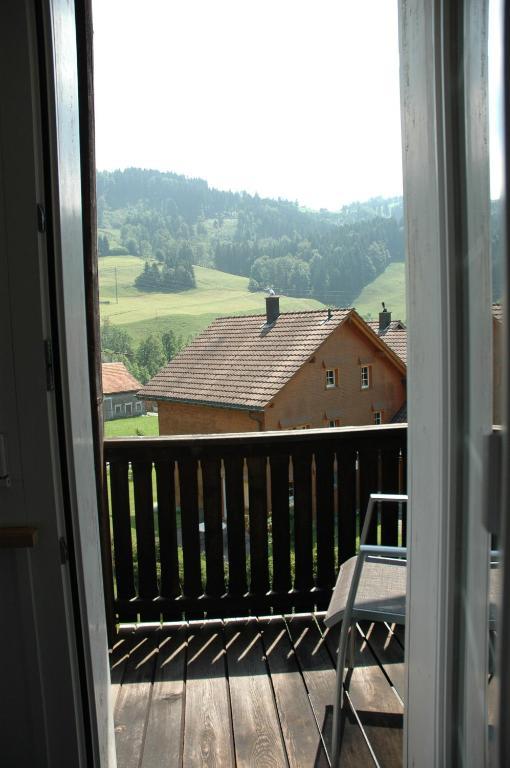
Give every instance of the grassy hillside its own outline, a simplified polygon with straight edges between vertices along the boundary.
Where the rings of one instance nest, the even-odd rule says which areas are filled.
[[[405,271],[405,265],[402,261],[388,265],[384,272],[376,278],[373,282],[366,286],[352,304],[365,319],[377,319],[378,314],[381,310],[381,302],[384,301],[387,307],[391,311],[393,319],[399,319],[405,322],[406,316]]]
[[[109,318],[111,322],[124,328],[138,341],[154,331],[163,331],[171,328],[185,338],[201,331],[216,317],[223,315],[261,313],[265,311],[265,294],[248,292],[248,278],[233,275],[209,268],[195,266],[197,288],[179,293],[147,293],[138,291],[133,285],[135,277],[143,270],[144,260],[135,256],[107,256],[99,259],[100,300],[101,319]],[[292,311],[321,308],[323,304],[313,299],[282,297],[280,306],[282,311]]]

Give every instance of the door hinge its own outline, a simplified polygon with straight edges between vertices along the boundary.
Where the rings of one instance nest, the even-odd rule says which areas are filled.
[[[37,206],[37,225],[39,233],[44,233],[46,230],[46,217],[45,210],[42,204],[38,203]]]
[[[67,543],[64,537],[60,537],[59,541],[60,557],[61,564],[64,565],[68,562],[69,558],[69,553]]]
[[[487,531],[491,534],[499,535],[500,531],[502,493],[502,434],[500,430],[494,430],[490,435],[485,436],[485,447],[483,481],[484,485],[483,510],[483,524]]]
[[[46,381],[47,391],[53,391],[55,388],[54,363],[53,351],[53,347],[51,339],[46,339],[44,342],[44,348],[46,371]]]
[[[11,480],[9,475],[5,439],[4,435],[0,434],[0,487],[10,487],[11,483]]]

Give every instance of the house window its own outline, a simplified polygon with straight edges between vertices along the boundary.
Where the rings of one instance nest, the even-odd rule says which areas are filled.
[[[374,424],[379,425],[377,424],[382,424],[382,412],[380,411],[375,411],[374,414]]]
[[[339,427],[340,425],[340,420],[338,419],[333,419],[328,421],[328,427],[330,428]]]
[[[116,404],[115,407],[115,415],[118,416],[122,415],[123,411],[123,405],[121,404]]]
[[[370,366],[362,366],[361,369],[361,389],[365,389],[369,388],[370,384]]]
[[[135,405],[135,409],[136,413],[141,413],[142,409],[142,403],[138,402]]]
[[[132,403],[126,403],[125,406],[125,410],[126,416],[131,416],[132,414]]]
[[[333,369],[326,369],[326,388],[333,388],[338,386],[338,381],[339,375],[338,368]]]

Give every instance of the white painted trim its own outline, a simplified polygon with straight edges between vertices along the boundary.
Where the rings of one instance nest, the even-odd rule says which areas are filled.
[[[407,256],[409,454],[408,459],[408,490],[410,499],[407,543],[409,552],[406,639],[407,675],[405,732],[404,736],[405,764],[425,768],[458,764],[483,766],[484,718],[474,721],[475,713],[467,699],[474,691],[485,661],[472,652],[480,653],[480,636],[484,630],[479,596],[484,588],[483,578],[477,588],[465,567],[476,562],[475,571],[478,577],[484,566],[484,542],[479,520],[475,522],[472,512],[479,501],[480,477],[473,474],[473,461],[464,445],[472,409],[466,393],[480,393],[480,374],[471,382],[473,367],[468,368],[465,343],[470,294],[465,292],[465,266],[486,243],[484,225],[485,163],[488,159],[480,127],[485,117],[480,100],[468,117],[477,124],[467,129],[467,152],[463,155],[463,78],[458,76],[451,39],[457,22],[456,13],[463,9],[467,20],[483,11],[484,3],[409,0],[400,4],[401,85]],[[468,25],[465,52],[469,76],[480,67],[480,28]],[[479,440],[485,409],[482,405],[480,420],[473,426],[475,443]],[[474,344],[478,349],[486,328],[475,332]],[[466,504],[468,475],[473,500]],[[475,300],[484,302],[485,287],[482,279],[482,295]],[[481,85],[468,80],[466,90]],[[467,202],[464,196],[466,178],[469,183]]]

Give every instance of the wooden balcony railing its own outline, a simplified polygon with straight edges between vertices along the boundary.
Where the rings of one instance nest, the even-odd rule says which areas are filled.
[[[384,426],[229,435],[115,439],[105,440],[106,481],[103,532],[103,560],[107,597],[117,622],[232,616],[324,609],[328,603],[339,565],[355,553],[359,530],[370,491],[404,492],[407,425]],[[390,545],[405,541],[405,512],[396,506],[374,522],[371,538]]]

